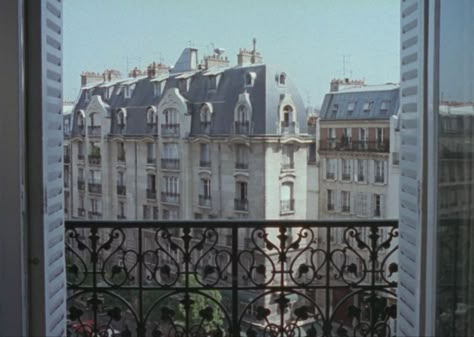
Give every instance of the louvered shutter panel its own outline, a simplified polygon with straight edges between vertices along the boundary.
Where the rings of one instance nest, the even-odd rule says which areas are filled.
[[[30,179],[28,189],[29,196],[30,256],[37,263],[32,264],[30,277],[31,305],[35,310],[31,313],[30,334],[34,336],[66,336],[66,297],[67,291],[65,271],[64,221],[63,206],[63,158],[62,73],[62,4],[60,0],[39,0],[25,3],[27,14],[26,32],[28,44],[26,82],[29,89],[27,98],[29,163],[28,170]]]
[[[420,277],[422,273],[420,260],[421,248],[420,236],[421,232],[420,209],[418,202],[420,199],[419,188],[421,181],[421,164],[420,157],[423,152],[422,142],[421,113],[424,107],[421,102],[423,73],[422,74],[424,54],[423,45],[423,0],[408,0],[402,1],[401,10],[401,73],[400,96],[401,118],[400,173],[400,213],[399,226],[400,230],[399,245],[399,274],[397,335],[404,336],[421,336],[420,323]]]

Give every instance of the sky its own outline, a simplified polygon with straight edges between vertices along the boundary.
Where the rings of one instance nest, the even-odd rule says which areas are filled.
[[[185,47],[197,47],[199,60],[212,53],[213,48],[223,48],[232,65],[236,65],[238,48],[252,49],[252,39],[257,38],[257,49],[262,55],[265,63],[281,67],[297,86],[305,104],[317,107],[321,106],[324,96],[328,92],[331,79],[346,77],[365,80],[366,84],[399,83],[400,0],[186,0],[65,0],[63,4],[64,46],[64,100],[76,100],[80,87],[80,73],[84,71],[102,72],[106,69],[118,69],[124,74],[136,66],[142,69],[154,61],[173,65]]]

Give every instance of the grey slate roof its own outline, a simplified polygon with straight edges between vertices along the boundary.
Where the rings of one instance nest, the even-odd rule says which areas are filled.
[[[320,116],[321,120],[389,120],[391,116],[398,114],[399,104],[399,86],[395,84],[389,84],[380,86],[369,86],[344,90],[333,92],[326,94],[321,109]],[[368,111],[364,111],[363,107],[365,102],[373,102],[372,108]],[[353,112],[349,112],[348,108],[350,103],[355,103]],[[381,110],[382,102],[387,102],[387,110]],[[337,112],[334,112],[335,105],[337,105]]]
[[[253,135],[277,134],[278,110],[281,94],[291,94],[297,113],[297,123],[302,134],[307,131],[306,114],[301,96],[289,77],[287,76],[285,86],[279,86],[275,77],[283,71],[264,64],[255,64],[251,65],[238,66],[222,69],[221,76],[217,89],[210,89],[210,77],[207,73],[214,68],[196,71],[191,77],[190,90],[182,95],[188,103],[188,112],[192,113],[191,124],[191,134],[200,133],[200,108],[204,102],[211,103],[213,107],[210,135],[225,135],[231,132],[234,121],[234,110],[240,94],[248,92],[252,107]],[[154,95],[153,78],[145,77],[136,80],[135,88],[130,99],[124,98],[124,90],[120,88],[127,79],[116,82],[113,86],[113,92],[109,99],[105,98],[106,87],[102,83],[98,83],[90,89],[82,88],[80,96],[73,110],[75,114],[79,110],[86,110],[88,103],[85,99],[87,90],[92,90],[92,95],[100,95],[103,101],[110,106],[111,116],[111,134],[136,135],[143,135],[153,133],[146,125],[146,112],[149,106],[157,107],[163,95]],[[178,87],[178,77],[184,73],[171,73],[167,79],[163,94],[169,89]],[[116,112],[121,108],[125,108],[127,112],[127,118],[126,127],[122,129],[117,126]],[[256,76],[254,87],[245,87],[244,79],[247,72],[254,72]],[[77,118],[73,118],[73,135],[78,135]]]

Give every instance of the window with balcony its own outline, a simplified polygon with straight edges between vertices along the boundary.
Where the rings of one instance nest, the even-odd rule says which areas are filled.
[[[179,146],[177,143],[163,143],[163,154],[161,160],[161,169],[175,170],[179,170],[180,167]]]
[[[147,190],[146,188],[147,199],[152,199],[152,200],[156,199],[156,175],[154,174],[147,174]]]
[[[83,195],[79,195],[78,202],[78,214],[76,214],[80,217],[84,217],[86,216],[85,203],[85,199]]]
[[[294,197],[294,186],[293,182],[285,182],[281,185],[280,192],[280,214],[289,213],[290,213],[294,212],[295,208]]]
[[[117,209],[118,207],[117,219],[126,219],[125,212],[125,203],[124,201],[120,201],[119,200]]]
[[[120,162],[124,162],[126,161],[125,150],[125,143],[123,142],[117,142],[117,161]]]
[[[379,149],[383,150],[384,148],[384,129],[382,128],[376,128],[376,135],[375,133],[376,139],[376,145],[377,149]]]
[[[71,163],[70,162],[71,157],[70,150],[70,146],[66,145],[64,145],[63,148],[63,159],[65,164]]]
[[[100,199],[91,198],[90,200],[89,219],[100,219],[102,216],[102,203]]]
[[[328,136],[327,140],[328,142],[328,148],[331,149],[335,149],[336,147],[336,129],[334,128],[327,128],[327,132]]]
[[[200,188],[199,201],[199,205],[205,207],[210,207],[211,205],[211,180],[207,178],[204,178],[200,179]]]
[[[247,182],[238,181],[236,184],[235,188],[236,196],[234,202],[235,210],[240,211],[248,211],[248,203],[247,194],[248,186]]]
[[[342,131],[341,139],[340,144],[341,149],[347,149],[351,148],[352,142],[352,128],[343,128]]]
[[[359,150],[366,150],[368,147],[368,129],[366,128],[359,128],[359,139],[358,146]]]
[[[166,176],[162,177],[162,187],[161,191],[162,197],[162,202],[171,203],[179,203],[180,198],[179,185],[179,178],[176,176]]]
[[[334,211],[335,209],[335,191],[330,189],[328,189],[327,192],[327,210],[330,211]]]
[[[126,194],[126,193],[125,175],[123,171],[118,171],[117,174],[117,194],[120,196],[125,196]]]
[[[294,145],[292,144],[284,144],[282,148],[282,165],[281,169],[284,170],[290,170],[294,169]]]
[[[336,178],[336,159],[332,158],[326,158],[326,179],[333,180]]]
[[[374,205],[373,212],[374,217],[380,217],[381,215],[381,202],[382,196],[379,194],[374,194],[373,197],[374,201]]]
[[[101,194],[102,192],[101,175],[101,171],[99,170],[95,170],[91,169],[90,171],[89,169],[89,178],[88,189],[90,193]]]
[[[200,144],[200,167],[209,167],[211,166],[210,153],[210,144],[208,143],[204,143]]]
[[[356,162],[356,175],[355,177],[357,182],[364,182],[366,178],[367,161],[362,159],[357,159]]]
[[[80,141],[77,143],[78,155],[78,160],[84,160],[84,145],[82,141]]]
[[[180,126],[178,116],[178,112],[177,110],[173,108],[168,108],[170,109],[166,109],[163,113],[163,121],[161,125],[161,135],[164,137],[178,137],[180,133]]]
[[[237,110],[237,114],[236,116],[237,118],[235,122],[235,132],[239,134],[245,134],[249,133],[249,125],[250,127],[249,118],[249,112],[247,106],[240,104]]]
[[[352,160],[344,159],[342,159],[341,162],[342,170],[341,175],[341,179],[344,181],[349,181],[351,180],[352,166]]]
[[[77,182],[78,190],[83,191],[85,190],[85,186],[84,169],[81,167],[79,167],[78,170],[78,175]]]
[[[248,147],[246,145],[242,144],[238,144],[236,145],[235,146],[235,152],[236,156],[235,163],[235,168],[237,169],[246,170],[248,169],[249,151]]]
[[[341,211],[346,213],[350,212],[350,204],[351,192],[347,191],[341,191]]]
[[[211,110],[209,104],[203,104],[200,111],[200,120],[201,132],[204,133],[208,133],[210,132],[211,124],[211,119],[212,115],[211,114]]]
[[[100,165],[101,163],[101,152],[100,143],[98,142],[90,142],[90,151],[88,159],[90,165]]]
[[[100,120],[98,123],[96,117],[97,113],[95,112],[91,112],[89,115],[89,121],[88,132],[89,136],[100,136],[101,134],[101,129]]]
[[[147,142],[146,144],[147,150],[147,164],[151,164],[152,165],[156,164],[156,156],[155,143],[151,142]]]
[[[375,175],[374,180],[375,183],[384,183],[385,181],[385,161],[378,160],[374,160],[374,171]]]

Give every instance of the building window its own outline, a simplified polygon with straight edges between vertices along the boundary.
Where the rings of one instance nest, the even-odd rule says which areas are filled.
[[[243,144],[238,144],[235,146],[236,160],[235,165],[236,169],[248,169],[248,159],[249,151],[247,146]]]
[[[335,195],[333,190],[328,189],[327,192],[327,209],[328,211],[332,211],[334,210],[335,200]]]
[[[201,108],[200,112],[201,132],[205,133],[209,133],[210,132],[211,120],[211,111],[208,105],[206,104],[204,104]]]
[[[285,85],[286,83],[286,75],[285,73],[281,73],[278,78],[279,80],[279,84],[281,85]]]
[[[363,106],[363,110],[364,112],[368,112],[372,110],[373,105],[373,101],[368,101],[366,102],[365,102]]]
[[[291,106],[287,105],[283,108],[283,110],[282,127],[286,128],[290,127],[290,126],[293,121],[293,109]]]
[[[201,206],[210,207],[211,205],[211,180],[207,178],[203,178],[200,180],[200,184],[199,205]]]
[[[123,201],[119,201],[118,204],[118,213],[117,218],[120,219],[125,219],[125,202]]]
[[[245,75],[245,86],[248,87],[253,86],[256,78],[256,74],[253,72],[247,72]]]
[[[383,145],[384,141],[384,129],[382,128],[376,128],[376,142],[377,146],[379,146]]]
[[[151,199],[152,200],[156,199],[156,175],[154,174],[148,174],[147,177],[147,186],[146,193],[147,199]]]
[[[387,111],[390,104],[390,101],[382,101],[380,109],[382,111]]]
[[[356,102],[355,104],[355,102],[351,102],[348,104],[347,111],[348,113],[352,113],[355,109]]]
[[[358,145],[361,150],[367,149],[368,145],[368,132],[367,128],[359,128],[359,143]]]
[[[179,193],[179,178],[174,176],[165,176],[162,181],[163,183],[162,188],[162,192],[166,193],[167,194],[178,195]]]
[[[244,211],[248,211],[247,187],[247,182],[242,182],[238,181],[240,182],[236,182],[235,191],[236,192],[235,197],[235,210]]]
[[[125,111],[123,109],[119,109],[117,113],[117,125],[120,127],[124,127],[126,122],[126,118]]]
[[[293,189],[294,187],[292,182],[286,182],[281,185],[280,194],[280,212],[283,213],[289,212],[293,212],[295,207],[294,202],[294,193]]]
[[[352,171],[351,164],[352,160],[343,159],[341,160],[342,168],[342,175],[341,177],[343,181],[350,181],[351,179],[351,169]]]
[[[84,148],[83,143],[84,142],[80,141],[76,144],[78,144],[78,160],[83,160],[84,158]]]
[[[385,162],[383,161],[378,160],[374,160],[375,180],[374,178],[375,183],[384,183],[385,179],[385,174],[384,170]]]
[[[134,82],[133,84],[127,85],[124,88],[124,98],[127,99],[131,98],[132,95],[136,85]]]
[[[94,215],[101,215],[101,200],[97,199],[90,199],[90,213],[92,213]]]
[[[356,192],[354,196],[354,212],[357,216],[361,216],[365,217],[368,216],[368,194],[363,192]]]
[[[335,179],[336,175],[336,159],[328,158],[326,160],[326,179],[333,180]]]
[[[342,129],[341,144],[342,146],[346,147],[350,145],[351,145],[352,137],[352,128],[344,128]]]
[[[174,209],[164,209],[163,212],[163,219],[168,220],[175,220],[179,218],[178,210]],[[178,258],[176,261],[180,261],[179,259],[179,251],[175,254],[177,254]]]
[[[154,108],[149,108],[146,113],[146,114],[147,125],[153,125],[157,123],[157,121],[156,112]]]
[[[200,167],[209,167],[211,166],[210,155],[210,147],[208,143],[202,143],[204,144],[200,144]]]
[[[237,133],[244,134],[249,133],[249,125],[250,127],[249,120],[249,112],[247,106],[246,106],[242,104],[238,106],[237,112],[235,126],[235,132]]]
[[[188,89],[189,79],[179,79],[178,82],[178,88],[180,92],[180,93],[184,93],[188,91]]]
[[[146,143],[147,149],[147,164],[155,164],[156,162],[156,158],[155,143],[149,142]]]
[[[329,128],[327,129],[328,135],[328,144],[330,149],[335,149],[336,147],[336,129],[334,128]]]
[[[338,110],[339,106],[338,104],[333,104],[332,107],[332,112],[333,116],[336,115]]]
[[[82,110],[78,110],[76,114],[77,118],[77,124],[79,128],[83,128],[84,126],[85,119],[85,115],[83,111]]]
[[[150,218],[150,206],[146,205],[143,205],[143,219],[145,220],[149,220]]]
[[[125,179],[124,172],[122,171],[118,171],[117,174],[117,185],[120,186],[125,186]]]
[[[292,144],[284,144],[282,148],[282,170],[294,169],[294,145]]]
[[[209,81],[209,89],[211,90],[215,90],[217,87],[217,79],[215,75],[210,75],[209,77],[208,75]]]
[[[124,142],[117,142],[117,161],[121,162],[125,162],[126,159],[125,154],[125,146]]]
[[[341,191],[341,211],[344,212],[350,212],[350,192],[348,191]]]
[[[365,180],[366,162],[366,160],[359,159],[356,161],[357,169],[356,167],[357,172],[356,177],[356,181],[360,182],[364,182]]]
[[[170,108],[172,109],[166,109],[163,113],[164,121],[162,122],[161,129],[162,136],[179,136],[179,130],[180,132],[178,117],[178,111],[175,109]]]
[[[380,217],[381,215],[381,195],[377,194],[374,194],[374,216],[376,217]]]

